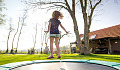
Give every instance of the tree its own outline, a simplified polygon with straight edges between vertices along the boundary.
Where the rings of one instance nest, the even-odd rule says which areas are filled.
[[[33,49],[35,48],[36,44],[37,32],[37,23],[35,29],[36,31],[34,40],[34,44]]]
[[[9,31],[7,41],[7,48],[6,53],[8,53],[9,49],[9,40],[11,33],[13,30],[11,23],[12,19],[10,17],[10,19],[9,22],[10,20],[9,27]]]
[[[3,0],[0,0],[0,24],[4,23],[6,21],[4,20],[5,14],[2,13],[3,9],[7,9],[4,7],[5,5],[3,2]]]
[[[27,9],[25,9],[22,17],[21,16],[21,20],[22,26],[21,24],[20,30],[17,41],[17,46],[15,52],[17,52],[17,50],[19,43],[20,38],[22,31],[24,25],[25,27],[25,20],[27,16],[27,11],[28,13]],[[13,47],[12,48],[13,50]]]
[[[44,33],[43,29],[44,31],[44,29],[42,25],[41,30],[41,53],[42,55],[42,51],[44,39],[43,31]]]
[[[45,54],[49,53],[49,49],[48,46],[49,48],[48,44],[49,36],[48,34],[44,32],[45,43],[45,48],[44,53],[47,53]],[[45,24],[44,31],[46,31],[48,26],[47,22],[45,22]],[[43,38],[43,40],[44,40],[44,39]]]
[[[20,16],[19,18],[17,30],[14,35],[12,42],[12,49],[14,46],[14,40],[16,36],[17,32],[18,34],[20,22]],[[17,53],[17,51],[14,52]],[[17,49],[17,48],[16,47],[16,49]]]
[[[45,42],[46,47],[48,47],[48,46],[47,43],[48,45],[48,41],[49,37],[48,34],[47,34],[44,32]],[[47,30],[47,26],[48,26],[47,22],[45,22],[45,26],[44,30],[45,32]]]
[[[82,48],[83,53],[90,50],[88,50],[89,44],[89,32],[92,21],[92,17],[95,9],[101,2],[103,0],[80,0],[81,7],[84,21],[84,45],[83,50]],[[88,10],[89,10],[89,11],[88,12]]]

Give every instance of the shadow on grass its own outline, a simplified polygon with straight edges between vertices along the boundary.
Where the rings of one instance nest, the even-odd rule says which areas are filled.
[[[85,56],[94,58],[98,58],[110,60],[120,60],[120,57],[115,57],[115,55],[106,55],[102,54],[104,55],[100,54],[88,54],[90,55],[85,55]]]
[[[62,55],[62,59],[82,59],[95,60],[102,60],[115,61],[120,62],[120,57],[118,57],[115,55],[110,55],[106,54],[108,55],[102,54],[96,54],[82,55],[76,55],[72,54],[72,55],[67,56],[69,55]]]

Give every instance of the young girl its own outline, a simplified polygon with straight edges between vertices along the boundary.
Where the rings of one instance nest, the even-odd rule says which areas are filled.
[[[49,21],[48,30],[44,32],[48,33],[50,30],[50,48],[51,54],[47,59],[55,58],[53,56],[53,42],[55,38],[55,43],[57,50],[57,59],[61,58],[60,54],[60,50],[58,42],[59,40],[60,35],[58,27],[60,25],[63,30],[67,33],[69,32],[67,31],[66,30],[62,25],[60,21],[57,19],[62,19],[63,17],[62,13],[58,11],[55,11],[52,13],[52,17]]]

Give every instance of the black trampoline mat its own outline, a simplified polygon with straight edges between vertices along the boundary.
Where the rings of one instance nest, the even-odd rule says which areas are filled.
[[[20,67],[13,69],[11,70],[118,70],[116,69],[106,66],[95,64],[86,63],[82,63],[68,62],[55,62],[51,63],[41,63],[28,65]]]

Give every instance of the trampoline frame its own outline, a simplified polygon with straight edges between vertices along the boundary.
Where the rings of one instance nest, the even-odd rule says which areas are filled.
[[[40,63],[47,63],[60,62],[69,62],[82,63],[87,63],[94,64],[101,65],[114,68],[117,70],[120,70],[120,63],[112,62],[103,61],[95,60],[83,60],[69,59],[64,59],[62,60],[41,60],[29,61],[25,61],[21,62],[11,63],[3,65],[0,66],[0,70],[10,70],[20,67],[33,64]]]

